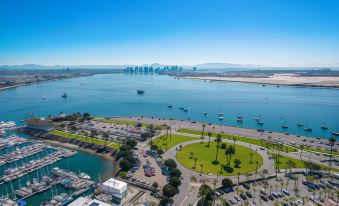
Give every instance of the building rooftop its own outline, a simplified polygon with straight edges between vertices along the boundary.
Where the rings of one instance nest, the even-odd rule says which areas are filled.
[[[124,182],[113,178],[108,179],[107,181],[103,182],[103,186],[104,185],[108,187],[118,189],[118,190],[122,190],[122,189],[126,188],[127,184],[127,183]]]
[[[96,199],[93,199],[85,197],[80,197],[78,198],[67,206],[111,206],[110,204],[100,201]]]

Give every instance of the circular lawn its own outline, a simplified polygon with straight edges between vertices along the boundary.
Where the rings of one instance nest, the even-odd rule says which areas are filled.
[[[215,142],[211,142],[209,147],[207,147],[208,143],[204,142],[202,143],[196,143],[188,145],[184,147],[176,153],[176,158],[179,163],[187,168],[200,173],[201,172],[207,174],[211,173],[214,174],[219,174],[225,176],[233,176],[239,173],[243,174],[253,172],[261,167],[263,163],[262,157],[255,151],[249,148],[235,144],[235,154],[231,155],[231,160],[229,166],[227,163],[227,159],[225,153],[225,149],[219,148],[218,157],[218,161],[215,161],[216,157],[217,147]],[[234,162],[235,158],[241,161],[237,168]],[[234,146],[234,145],[228,142],[227,146],[231,145]]]

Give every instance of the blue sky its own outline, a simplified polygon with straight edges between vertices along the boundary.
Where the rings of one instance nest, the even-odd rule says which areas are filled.
[[[24,64],[31,63],[49,65],[61,64],[70,65],[99,64],[138,64],[151,63],[174,64],[186,64],[190,65],[208,62],[221,62],[275,66],[339,66],[339,0],[138,0],[112,0],[108,1],[102,0],[0,0],[0,64]]]

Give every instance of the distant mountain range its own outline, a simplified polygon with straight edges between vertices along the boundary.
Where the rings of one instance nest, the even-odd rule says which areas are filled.
[[[149,66],[156,67],[173,66],[169,65],[154,63],[153,64],[133,65],[58,65],[48,66],[35,64],[13,65],[0,65],[0,69],[13,69],[30,70],[53,69],[63,69],[67,68],[74,69],[123,69],[130,66]],[[294,70],[303,69],[321,69],[326,67],[271,67],[260,65],[244,64],[240,64],[224,63],[217,62],[213,63],[208,63],[193,65],[177,65],[186,69],[192,69],[192,67],[196,67],[200,70],[222,70],[245,69],[265,69],[263,70],[272,69],[296,69]],[[338,69],[338,67],[332,67],[332,69]]]

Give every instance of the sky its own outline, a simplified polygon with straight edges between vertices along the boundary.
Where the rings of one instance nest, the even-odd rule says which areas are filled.
[[[210,62],[219,62],[273,66],[339,66],[339,0],[137,0],[0,0],[0,65],[31,64],[54,65],[106,65],[129,64],[149,64],[153,63],[187,65],[192,65]]]

